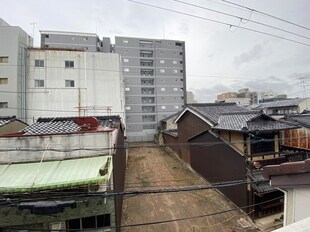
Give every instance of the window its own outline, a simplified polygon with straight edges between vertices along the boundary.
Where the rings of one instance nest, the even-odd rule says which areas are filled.
[[[73,229],[78,230],[89,229],[93,229],[107,227],[111,226],[111,221],[110,214],[103,214],[105,215],[100,215],[89,217],[75,219],[69,220],[66,221],[66,229]]]
[[[176,62],[174,59],[173,64],[177,64],[177,60]]]
[[[128,49],[124,49],[123,51],[124,53],[128,53]]]
[[[35,80],[35,87],[44,87],[44,80],[40,80],[39,79]]]
[[[8,102],[0,102],[0,108],[8,108]]]
[[[160,73],[165,73],[165,70],[164,69],[160,69]]]
[[[178,91],[178,88],[175,88],[172,90],[177,91]]]
[[[161,106],[161,109],[166,109],[166,106]]]
[[[165,91],[165,88],[161,88],[161,91]]]
[[[177,70],[173,70],[173,73],[178,73],[178,71]]]
[[[88,40],[88,37],[84,37],[83,40],[86,41]]]
[[[180,51],[180,55],[183,55],[182,51],[181,53]]]
[[[0,85],[7,84],[8,84],[8,78],[0,78]]]
[[[35,67],[44,67],[44,60],[35,60]]]
[[[180,42],[176,42],[175,45],[178,46],[182,46],[182,43]]]
[[[65,80],[65,87],[74,87],[75,86],[74,81],[75,80]]]
[[[124,57],[124,62],[129,62],[129,59],[125,58]]]
[[[160,64],[164,64],[166,62],[164,60],[160,60]]]
[[[126,106],[125,108],[126,110],[130,110],[132,108],[130,106]]]
[[[49,38],[49,35],[45,35],[45,38]]]
[[[72,36],[72,40],[76,39],[74,37],[74,36]]]
[[[184,61],[180,61],[180,64],[184,63],[182,62]]]
[[[178,106],[174,106],[175,109],[178,109],[180,107]]]
[[[127,44],[128,42],[128,40],[122,40],[124,41],[122,42]]]
[[[183,70],[180,70],[180,73],[183,73]]]
[[[65,61],[65,68],[74,68],[74,61]]]
[[[126,86],[125,91],[130,91],[130,89],[131,88],[127,87]]]
[[[0,63],[8,63],[9,59],[9,57],[7,56],[0,56]]]
[[[129,68],[124,68],[124,72],[129,72]]]

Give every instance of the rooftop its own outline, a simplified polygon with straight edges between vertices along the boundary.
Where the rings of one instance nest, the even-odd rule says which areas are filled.
[[[295,123],[297,125],[304,126],[302,127],[310,128],[310,114],[299,114],[297,115],[288,115],[282,120],[287,121],[293,123]]]
[[[16,116],[0,116],[0,126],[6,125],[7,124],[12,121],[16,119]]]
[[[263,103],[259,104],[255,109],[259,109],[272,108],[282,107],[297,106],[304,101],[309,99],[294,99],[290,100],[283,100],[271,102]]]
[[[35,135],[58,134],[68,134],[72,133],[93,132],[101,132],[108,131],[106,132],[112,131],[117,128],[121,127],[121,120],[119,116],[94,116],[92,117],[69,117],[47,118],[38,118],[37,122],[21,130],[19,134],[12,134],[8,136],[12,136]]]
[[[252,186],[257,193],[265,193],[272,192],[277,190],[277,188],[275,187],[270,186],[268,182],[268,179],[265,178],[262,173],[262,170],[258,169],[259,170],[253,170],[248,173],[249,177],[254,181],[263,181],[265,180],[267,182],[261,182],[253,184],[252,185]]]
[[[97,157],[51,161],[28,163],[10,164],[0,165],[0,193],[26,192],[31,191],[38,191],[63,188],[76,187],[91,184],[105,183],[109,179],[112,169],[112,165],[109,165],[109,156],[101,156]],[[106,173],[99,170],[103,168],[109,168]]]
[[[54,31],[44,30],[40,30],[41,35],[42,34],[46,34],[63,35],[67,35],[84,36],[93,37],[97,37],[99,36],[95,33],[91,33],[77,32],[60,31]]]
[[[244,112],[249,111],[246,109],[236,105],[236,103],[196,103],[194,104],[187,104],[185,108],[177,117],[176,122],[178,121],[187,110],[194,112],[203,118],[210,121],[212,124],[216,124],[221,114],[229,113],[234,112]]]
[[[218,124],[214,128],[214,129],[234,131],[242,131],[246,132],[255,131],[274,131],[290,129],[296,128],[299,126],[294,125],[284,122],[278,121],[266,115],[259,111],[244,111],[240,112],[236,112],[219,115]]]

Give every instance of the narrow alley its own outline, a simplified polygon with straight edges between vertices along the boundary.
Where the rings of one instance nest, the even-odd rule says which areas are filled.
[[[186,232],[195,231],[257,231],[254,227],[246,221],[242,225],[238,222],[241,218],[248,219],[247,215],[239,210],[218,214],[211,216],[197,217],[195,216],[210,214],[235,208],[237,208],[215,189],[170,193],[162,193],[128,196],[124,198],[123,206],[122,227],[122,231],[128,232],[131,231],[160,231],[169,232],[182,231]],[[208,183],[190,169],[175,156],[164,148],[160,148],[151,143],[132,143],[129,152],[128,167],[126,171],[125,187],[125,191],[170,188],[185,186],[204,186]],[[146,225],[132,226],[134,224],[144,224]],[[170,221],[172,222],[157,223],[161,221]],[[245,226],[247,223],[250,227]]]

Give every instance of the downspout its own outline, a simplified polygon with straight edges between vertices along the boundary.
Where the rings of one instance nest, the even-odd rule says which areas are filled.
[[[283,223],[283,227],[287,226],[287,209],[288,201],[287,194],[288,194],[287,190],[282,189],[278,188],[277,189],[282,192],[283,192],[284,196],[284,214]],[[271,186],[271,182],[270,180],[270,184]]]

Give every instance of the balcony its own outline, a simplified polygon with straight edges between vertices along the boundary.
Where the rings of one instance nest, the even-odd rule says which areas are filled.
[[[143,115],[142,118],[142,122],[155,122],[155,115]]]
[[[154,95],[154,88],[142,88],[141,90],[141,94],[144,95]]]
[[[142,97],[141,101],[142,99],[142,104],[154,104],[155,102],[155,98],[153,97]],[[154,110],[155,112],[155,109]]]
[[[145,69],[141,70],[141,74],[140,72],[141,76],[154,76],[154,70],[148,69]]]
[[[150,86],[154,85],[154,79],[141,79],[141,85],[145,86],[150,85],[148,86],[152,85]]]
[[[145,57],[152,58],[153,56],[153,51],[149,50],[141,50],[140,53],[140,57]]]
[[[154,67],[153,66],[153,60],[140,60],[140,66]]]

